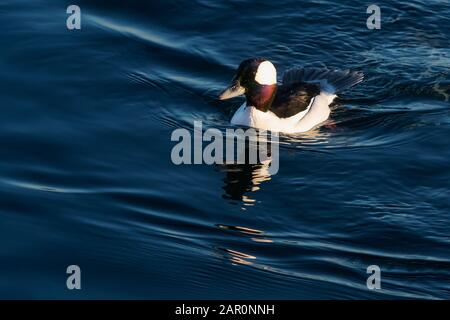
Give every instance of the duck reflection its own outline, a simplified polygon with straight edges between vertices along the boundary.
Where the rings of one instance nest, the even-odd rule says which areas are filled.
[[[223,191],[224,189],[223,198],[242,203],[246,206],[252,206],[257,202],[251,195],[259,190],[263,184],[268,182],[273,174],[277,173],[278,169],[278,140],[274,141],[273,136],[269,142],[265,137],[258,135],[257,139],[245,141],[245,148],[238,149],[238,154],[236,159],[246,159],[240,163],[232,162],[219,165],[219,169],[225,173]],[[227,247],[221,247],[217,248],[219,255],[234,265],[240,265],[255,266],[257,257],[251,253],[247,253],[242,251],[239,244],[242,239],[239,239],[238,243],[233,243],[235,237],[232,235],[243,237],[255,243],[261,244],[274,242],[266,237],[264,231],[243,226],[236,226],[219,224],[215,226],[232,236],[229,238],[232,243],[228,243]],[[258,153],[257,161],[251,157]]]
[[[250,193],[258,191],[261,187],[260,185],[265,182],[271,180],[271,175],[269,169],[269,167],[271,160],[267,160],[259,164],[235,164],[223,165],[219,168],[225,172],[223,191],[224,190],[223,198],[232,200],[241,201],[246,205],[252,205],[257,201],[251,198]]]
[[[244,148],[239,148],[237,152],[236,159],[240,159],[240,161],[233,161],[218,165],[220,171],[225,173],[223,190],[224,190],[223,198],[236,201],[242,202],[246,205],[253,205],[256,201],[250,194],[260,190],[262,184],[270,180],[272,175],[277,173],[278,169],[278,158],[279,154],[278,135],[275,142],[273,135],[269,140],[266,135],[257,134],[251,137],[254,139],[245,140]]]
[[[225,173],[223,190],[224,190],[222,197],[226,199],[242,203],[246,206],[254,205],[256,201],[253,196],[255,192],[259,191],[265,183],[271,180],[272,176],[278,172],[279,166],[279,152],[280,145],[284,145],[285,149],[292,151],[301,148],[305,148],[324,145],[328,145],[328,140],[330,135],[329,130],[334,128],[335,124],[330,120],[322,126],[328,130],[323,130],[315,129],[300,135],[284,135],[280,142],[278,134],[265,135],[268,132],[260,131],[249,136],[252,138],[246,141],[242,134],[239,138],[245,142],[245,148],[238,148],[236,159],[246,159],[240,163],[223,161],[225,162],[217,166],[219,170]],[[256,162],[253,156],[258,155]],[[244,134],[248,135],[249,131]]]
[[[222,251],[222,255],[227,259],[233,264],[248,265],[254,265],[252,264],[255,262],[251,261],[256,259],[256,257],[251,255],[246,254],[239,251],[223,248],[219,248],[220,251]]]
[[[242,236],[247,237],[252,241],[260,243],[272,243],[273,241],[265,236],[265,234],[263,231],[246,227],[240,226],[233,226],[220,224],[215,226],[226,232],[234,233]],[[220,247],[216,249],[218,249],[220,255],[231,262],[232,264],[249,265],[254,265],[256,261],[257,257],[251,254],[245,253],[239,250]]]
[[[253,196],[266,184],[271,180],[272,176],[277,173],[279,164],[279,147],[280,141],[276,140],[276,148],[271,147],[267,148],[267,156],[259,158],[257,163],[249,163],[248,159],[248,155],[255,146],[248,142],[245,147],[245,163],[225,163],[217,166],[224,173],[223,198],[234,201],[240,204],[243,203],[242,209],[245,210],[245,206],[255,206],[256,200]],[[258,252],[264,247],[273,245],[274,241],[268,237],[264,231],[243,226],[217,224],[216,227],[227,234],[220,247],[215,247],[215,254],[235,265],[243,265],[268,270],[272,268],[262,263]],[[327,140],[325,134],[320,134],[316,129],[301,136],[290,136],[284,137],[282,143],[288,146],[305,144],[310,146],[316,144],[322,143]]]

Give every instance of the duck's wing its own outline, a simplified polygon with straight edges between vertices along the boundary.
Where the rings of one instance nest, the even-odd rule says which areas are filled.
[[[320,93],[320,84],[301,82],[297,82],[295,83],[284,84],[279,86],[273,102],[269,110],[276,114],[280,118],[288,118],[301,112],[306,110],[310,104],[312,99]]]
[[[315,83],[320,83],[324,91],[332,91],[329,93],[334,93],[342,91],[351,87],[363,81],[364,77],[363,73],[359,71],[345,70],[323,68],[307,67],[295,67],[286,71],[283,75],[283,84],[286,85],[302,82]]]

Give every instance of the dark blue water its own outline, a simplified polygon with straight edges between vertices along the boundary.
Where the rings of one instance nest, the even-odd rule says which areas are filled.
[[[366,29],[368,1],[193,1],[77,1],[82,13],[82,29],[69,31],[66,27],[68,1],[45,1],[1,0],[0,7],[0,298],[174,298],[335,299],[450,298],[450,47],[450,1],[379,1],[382,17],[380,30]],[[310,133],[280,136],[280,171],[271,177],[259,166],[174,165],[170,159],[172,130],[179,128],[193,129],[193,120],[202,120],[204,127],[230,128],[229,117],[242,101],[236,100],[220,102],[215,98],[231,78],[240,60],[260,55],[272,60],[280,72],[293,65],[324,66],[363,70],[367,81],[344,93],[334,107],[330,121]],[[82,290],[66,289],[66,266],[79,265],[82,271]],[[381,267],[381,290],[368,290],[366,284],[368,265]]]

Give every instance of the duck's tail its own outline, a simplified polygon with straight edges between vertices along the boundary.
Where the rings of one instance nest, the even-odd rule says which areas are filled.
[[[305,67],[306,68],[296,67],[286,71],[283,76],[283,84],[288,84],[300,82],[320,83],[322,88],[323,89],[332,93],[337,93],[349,88],[363,81],[364,77],[363,73],[359,71],[343,70],[323,68]]]

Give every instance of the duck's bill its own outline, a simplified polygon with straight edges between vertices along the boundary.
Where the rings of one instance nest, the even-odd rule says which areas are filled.
[[[224,100],[239,96],[244,94],[245,92],[245,88],[244,88],[237,83],[233,83],[233,84],[220,94],[219,98],[220,100]]]

